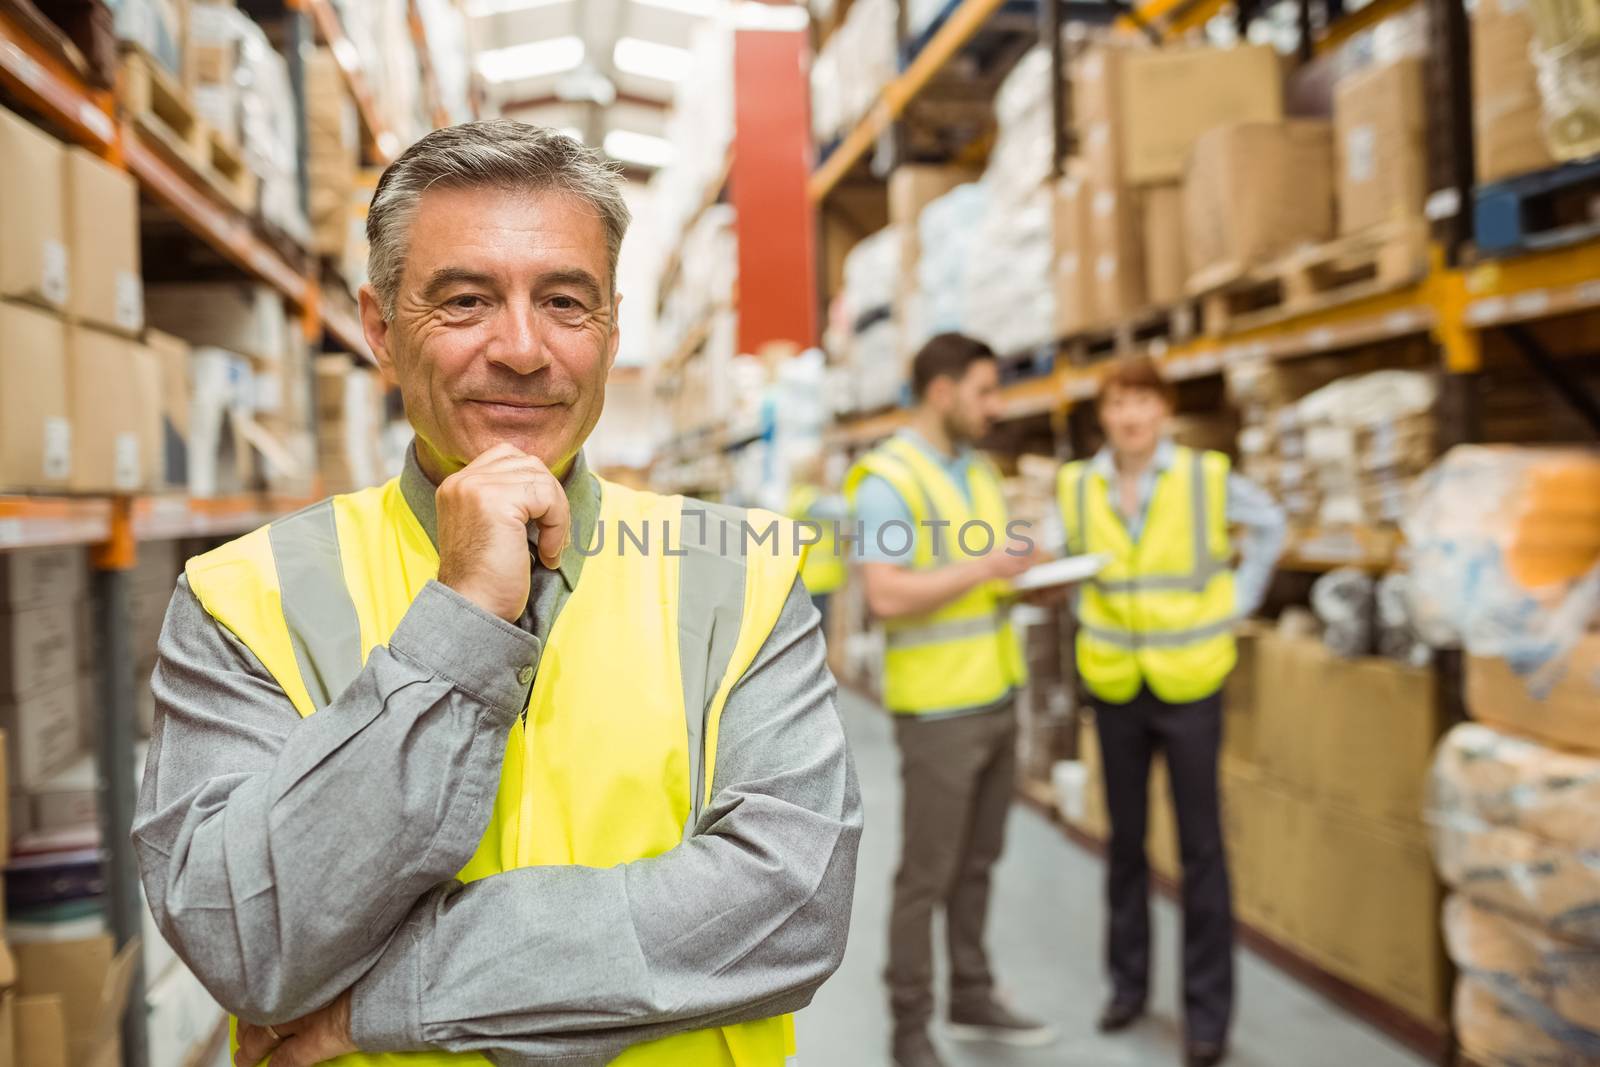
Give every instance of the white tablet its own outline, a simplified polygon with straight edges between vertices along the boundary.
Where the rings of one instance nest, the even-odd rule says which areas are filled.
[[[1031,568],[1010,582],[1015,591],[1022,592],[1079,582],[1100,572],[1109,564],[1111,557],[1105,554],[1089,554],[1056,559]]]

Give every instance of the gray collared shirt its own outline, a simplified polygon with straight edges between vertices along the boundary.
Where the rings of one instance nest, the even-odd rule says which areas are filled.
[[[568,866],[524,867],[463,885],[453,878],[477,848],[496,789],[507,736],[527,700],[526,674],[581,573],[583,556],[570,548],[557,572],[534,566],[529,609],[516,626],[495,618],[437,581],[426,584],[385,646],[376,647],[351,686],[319,713],[304,720],[254,654],[209,616],[181,578],[164,622],[152,684],[158,709],[132,835],[150,907],[162,933],[220,1003],[250,1022],[276,1023],[298,1018],[352,988],[352,1036],[365,1051],[482,1051],[501,1064],[604,1065],[630,1045],[679,1032],[767,1017],[802,1008],[841,960],[848,926],[862,813],[816,612],[797,581],[773,630],[724,707],[711,800],[686,843],[656,857],[607,869]],[[596,520],[601,488],[579,460],[565,480],[576,531]],[[401,487],[429,536],[436,536],[431,487],[412,463]]]
[[[1235,573],[1236,616],[1242,618],[1254,612],[1264,599],[1275,566],[1283,551],[1287,530],[1286,518],[1281,508],[1265,490],[1241,475],[1230,471],[1226,491],[1226,520],[1242,529],[1239,538],[1240,561]],[[1089,472],[1102,478],[1107,486],[1113,507],[1123,522],[1131,539],[1137,541],[1142,534],[1158,478],[1172,466],[1177,446],[1169,439],[1162,439],[1152,461],[1139,476],[1136,512],[1129,514],[1123,512],[1119,493],[1115,491],[1117,474],[1114,455],[1108,447],[1102,447],[1089,462]]]

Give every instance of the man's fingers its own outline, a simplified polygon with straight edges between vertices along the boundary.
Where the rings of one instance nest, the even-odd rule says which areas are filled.
[[[237,1030],[238,1047],[234,1057],[235,1067],[256,1067],[279,1043],[265,1028],[240,1021]]]
[[[559,484],[553,481],[542,481],[529,486],[526,493],[528,521],[537,525],[535,540],[540,561],[549,569],[557,568],[570,534],[570,511],[567,499]]]

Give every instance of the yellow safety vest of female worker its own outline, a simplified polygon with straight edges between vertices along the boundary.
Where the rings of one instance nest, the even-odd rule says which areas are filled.
[[[1077,666],[1088,689],[1105,701],[1124,704],[1137,696],[1142,683],[1166,703],[1186,703],[1218,691],[1237,660],[1233,631],[1236,607],[1226,507],[1229,460],[1224,454],[1177,447],[1171,465],[1158,476],[1140,538],[1135,543],[1112,504],[1107,480],[1083,460],[1066,465],[1058,478],[1058,500],[1071,551],[1111,556],[1110,565],[1082,586],[1078,605]]]
[[[632,491],[603,479],[597,537],[626,523],[630,530],[680,534],[671,551],[625,551],[619,543],[596,546],[550,633],[523,719],[511,727],[492,818],[475,854],[458,876],[464,883],[528,865],[580,865],[605,868],[665,853],[686,838],[711,794],[721,709],[778,619],[799,567],[792,529],[732,557],[709,547],[744,534],[739,517],[715,506]],[[187,577],[202,606],[256,654],[304,717],[312,714],[346,688],[375,646],[387,642],[425,583],[438,575],[438,552],[404,500],[397,479],[379,487],[333,498],[188,562]],[[793,1051],[793,1022],[785,1016],[676,1035],[631,1047],[613,1062],[621,1067],[779,1067]],[[331,1062],[339,1067],[458,1067],[491,1062],[481,1054],[421,1053],[348,1055]],[[680,670],[680,646],[712,649],[711,661]],[[341,611],[328,610],[328,589],[349,593]],[[747,519],[762,532],[778,517],[753,511]]]
[[[885,621],[884,705],[895,714],[926,715],[973,708],[995,702],[1027,680],[1025,662],[1009,617],[1009,583],[991,580],[929,614]],[[969,498],[949,475],[908,440],[892,438],[860,459],[846,476],[844,490],[853,508],[861,482],[868,474],[882,477],[900,495],[910,512],[913,529],[903,533],[891,527],[879,532],[887,550],[899,547],[902,535],[908,543],[908,566],[930,570],[962,557],[1004,550],[1008,542],[1007,515],[998,475],[985,460],[974,461],[968,467]]]
[[[830,594],[843,587],[847,578],[846,562],[839,552],[834,523],[829,519],[812,516],[812,510],[823,496],[822,491],[815,486],[798,482],[791,487],[786,512],[791,519],[812,523],[811,530],[802,541],[814,536],[818,539],[805,549],[800,571],[801,579],[808,593],[814,596]]]

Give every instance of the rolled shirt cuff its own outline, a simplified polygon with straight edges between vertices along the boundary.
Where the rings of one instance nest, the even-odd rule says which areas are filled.
[[[491,614],[436,579],[429,581],[418,595],[390,639],[389,648],[494,707],[514,716],[523,712],[542,650],[539,638]]]

